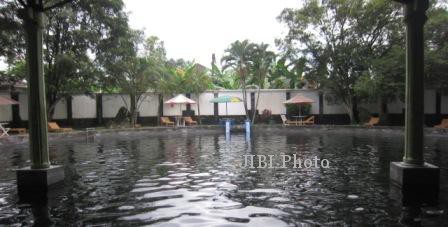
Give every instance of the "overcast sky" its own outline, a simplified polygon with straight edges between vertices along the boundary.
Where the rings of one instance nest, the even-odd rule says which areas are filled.
[[[247,39],[259,43],[263,42],[270,44],[272,51],[276,49],[274,43],[275,38],[279,38],[287,32],[285,26],[279,23],[276,18],[284,8],[290,7],[297,8],[300,0],[144,0],[125,0],[126,10],[130,13],[129,18],[131,27],[137,29],[144,29],[147,36],[154,35],[164,41],[168,58],[183,58],[187,60],[193,60],[206,66],[210,66],[212,53],[216,53],[217,61],[219,61],[224,51],[233,41]]]

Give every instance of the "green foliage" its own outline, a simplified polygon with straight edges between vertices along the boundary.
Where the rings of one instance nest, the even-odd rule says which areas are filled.
[[[272,88],[285,89],[295,89],[304,87],[304,83],[301,79],[305,68],[306,58],[300,58],[291,62],[290,64],[286,64],[286,58],[282,56],[271,69],[271,75],[269,79],[269,82]]]
[[[8,85],[13,89],[15,84],[24,80],[25,80],[26,76],[26,65],[25,61],[19,61],[14,64],[9,66],[7,70],[1,74],[0,80],[0,84],[4,84]]]
[[[246,115],[246,119],[249,119],[249,116],[247,104],[247,98],[246,85],[248,78],[250,74],[251,61],[250,60],[255,48],[255,45],[247,40],[241,41],[238,40],[232,43],[231,43],[230,47],[225,50],[225,54],[220,61],[223,63],[223,70],[228,69],[226,68],[231,68],[235,71],[239,78],[240,86],[242,90],[243,96],[243,102],[245,110]]]
[[[118,46],[106,52],[101,53],[98,57],[105,71],[104,76],[101,81],[103,90],[111,92],[118,92],[130,95],[130,103],[125,102],[131,114],[131,125],[135,125],[136,121],[136,114],[148,91],[158,89],[160,79],[168,72],[165,66],[166,57],[163,42],[159,41],[157,37],[152,36],[145,40],[141,31],[129,29],[123,32],[122,39],[116,40]],[[144,44],[144,50],[139,54],[139,47]]]
[[[358,0],[332,0],[326,1],[310,0],[305,3],[301,9],[285,9],[278,18],[289,27],[289,31],[285,38],[279,42],[285,56],[292,61],[301,56],[306,57],[306,78],[317,82],[320,86],[329,90],[344,103],[353,123],[355,118],[353,109],[356,105],[358,98],[354,88],[357,82],[371,67],[371,57],[380,56],[384,53],[386,44],[390,41],[390,37],[395,33],[394,26],[400,22],[398,16],[400,12],[399,5],[386,0],[372,0],[368,1]]]
[[[270,70],[275,60],[276,56],[274,52],[267,50],[269,46],[268,44],[262,44],[255,44],[253,52],[250,57],[251,64],[250,65],[250,73],[251,77],[249,79],[248,83],[257,85],[261,89],[265,88],[266,80],[269,75]]]
[[[240,87],[238,75],[232,70],[230,70],[220,71],[216,65],[213,65],[212,74],[214,89],[237,89]]]
[[[448,93],[448,38],[448,12],[446,4],[438,5],[437,2],[433,2],[432,7],[427,11],[428,19],[425,28],[425,37],[426,41],[425,52],[425,63],[426,85],[439,91],[446,93]]]
[[[101,71],[95,57],[116,47],[118,43],[110,41],[121,37],[122,31],[127,29],[127,15],[123,12],[124,6],[121,0],[94,0],[90,1],[75,1],[52,9],[46,12],[45,23],[43,31],[44,57],[44,75],[46,79],[46,91],[48,116],[51,120],[56,103],[70,93],[89,93],[96,90],[98,82],[101,77]],[[21,21],[16,13],[22,5],[15,1],[4,0],[0,2],[0,19],[2,31],[0,37],[0,56],[6,57],[9,64],[13,65],[24,60],[25,44],[25,36]],[[45,6],[53,5],[55,1],[46,1]]]
[[[23,32],[21,32],[21,22],[18,16],[17,11],[17,6],[14,1],[10,1],[2,0],[0,4],[0,57],[4,57],[9,65],[13,65],[20,61],[24,60],[25,56],[24,55],[25,41],[23,36]]]
[[[207,73],[206,69],[197,64],[194,63],[186,65],[184,68],[178,67],[169,67],[167,73],[159,82],[158,86],[158,90],[162,93],[167,95],[184,94],[195,94],[197,95],[209,89],[213,88],[212,81],[210,77]]]

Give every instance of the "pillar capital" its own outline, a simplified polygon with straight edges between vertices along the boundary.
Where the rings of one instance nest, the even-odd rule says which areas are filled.
[[[403,4],[405,4],[404,13],[404,22],[410,25],[413,24],[423,24],[426,22],[427,18],[425,14],[425,13],[429,6],[429,1],[427,0],[412,0],[408,1],[404,1]]]

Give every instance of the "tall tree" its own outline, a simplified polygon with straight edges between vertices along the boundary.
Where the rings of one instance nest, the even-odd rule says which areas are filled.
[[[384,49],[376,55],[370,56],[371,68],[363,74],[361,78],[356,83],[354,88],[357,95],[367,101],[379,103],[380,119],[387,122],[387,105],[390,101],[398,99],[404,101],[405,85],[405,52],[402,47],[405,45],[404,32],[400,23],[391,23],[388,25],[389,35],[389,41],[384,45]],[[433,1],[427,12],[428,20],[425,26],[425,84],[427,88],[431,88],[440,91],[448,91],[448,78],[444,72],[448,69],[448,40],[445,38],[448,34],[448,13],[445,6]]]
[[[143,37],[141,32],[129,29],[127,33],[122,35],[119,41],[119,45],[108,52],[99,56],[100,61],[105,70],[105,77],[102,79],[103,83],[103,89],[110,92],[119,92],[130,113],[130,123],[133,128],[136,123],[139,108],[141,104],[146,97],[149,90],[155,90],[160,77],[164,73],[165,59],[165,51],[163,46],[163,42],[160,42],[157,37],[152,36],[146,39],[143,53],[140,53],[139,48],[143,43]],[[123,95],[129,95],[129,104],[126,100]]]
[[[211,78],[208,74],[207,70],[202,66],[198,64],[194,63],[186,63],[184,67],[169,67],[169,73],[162,78],[161,79],[158,85],[158,90],[163,94],[169,95],[182,94],[193,94],[199,99],[200,94],[209,89],[213,87]],[[198,112],[198,116],[200,122],[201,119],[200,108],[200,104],[201,103],[197,102]]]
[[[201,124],[200,102],[199,103],[200,94],[207,90],[208,89],[212,88],[212,84],[211,79],[207,72],[206,68],[203,67],[197,64],[191,64],[185,68],[185,79],[186,83],[182,86],[186,89],[185,93],[187,93],[194,94],[198,99],[197,103],[198,115],[198,120]]]
[[[48,7],[45,13],[46,17],[43,34],[44,54],[43,58],[44,64],[44,75],[46,79],[47,118],[52,118],[56,104],[70,93],[88,93],[94,90],[99,78],[101,74],[96,59],[99,53],[107,52],[112,49],[103,48],[105,42],[109,42],[111,37],[120,37],[120,30],[127,28],[127,16],[124,12],[124,3],[120,0],[105,1],[101,0],[83,1],[74,0],[62,1],[45,1],[44,7]],[[8,12],[16,12],[21,6],[16,2],[23,3],[23,1],[4,0],[0,3],[2,24],[8,27],[1,36],[0,40],[5,41],[7,45],[1,48],[0,55],[7,55],[10,65],[23,60],[24,46],[17,44],[24,43],[24,30],[16,24],[21,24],[17,16],[13,16]]]
[[[427,87],[433,88],[440,92],[448,93],[448,37],[448,7],[446,2],[440,0],[431,2],[431,5],[427,13],[428,20],[425,26],[425,65],[426,83]]]
[[[255,45],[255,46],[251,61],[252,61],[251,68],[252,79],[252,83],[257,85],[257,96],[254,107],[252,119],[252,125],[255,121],[256,111],[258,108],[259,99],[260,93],[260,89],[263,89],[265,85],[265,82],[271,69],[271,68],[276,56],[274,52],[267,50],[269,46],[268,44],[262,44],[264,43]]]
[[[23,37],[22,27],[20,19],[16,10],[20,8],[19,4],[15,1],[9,1],[1,0],[0,5],[0,57],[3,57],[7,64],[13,65],[17,62],[24,61],[25,57],[24,48],[25,50],[25,41]]]
[[[225,50],[225,54],[220,61],[223,63],[223,71],[227,68],[233,68],[239,77],[240,85],[243,95],[243,99],[246,117],[246,119],[249,119],[249,114],[247,104],[247,100],[246,83],[248,79],[250,71],[251,63],[250,59],[255,47],[255,45],[247,40],[241,41],[238,40],[232,43],[229,48]]]
[[[289,32],[280,43],[283,51],[301,55],[307,59],[306,77],[316,81],[322,86],[330,90],[337,98],[341,100],[349,115],[351,122],[357,122],[356,118],[358,99],[354,86],[358,80],[370,67],[369,56],[380,55],[389,39],[391,32],[388,26],[399,19],[400,10],[398,5],[386,0],[330,0],[326,1],[308,0],[300,9],[284,9],[278,19],[288,26]]]

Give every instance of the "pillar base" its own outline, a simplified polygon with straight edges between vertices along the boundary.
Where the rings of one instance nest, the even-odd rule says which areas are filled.
[[[412,165],[401,162],[392,162],[390,165],[390,171],[391,189],[396,192],[394,197],[400,197],[403,206],[426,205],[436,205],[438,201],[439,185],[439,180],[440,170],[437,166],[427,163],[421,166],[417,165]]]
[[[45,169],[32,169],[28,167],[22,169],[18,169],[16,172],[17,180],[17,184],[19,196],[23,196],[35,194],[45,194],[49,190],[51,186],[54,186],[63,181],[65,177],[64,170],[63,166],[55,165]]]

